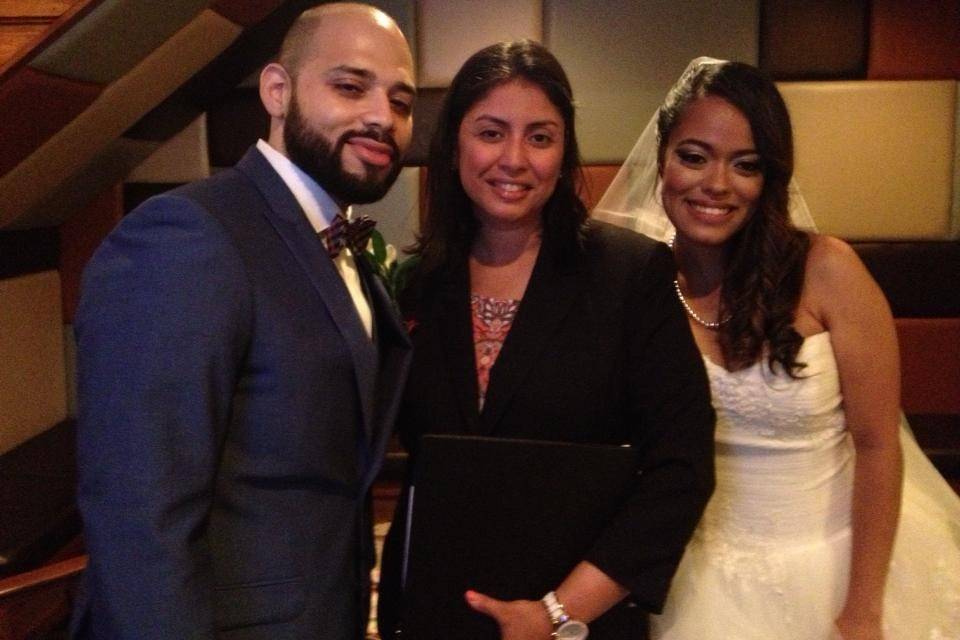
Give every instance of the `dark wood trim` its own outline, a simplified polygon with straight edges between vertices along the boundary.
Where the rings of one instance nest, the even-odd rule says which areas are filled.
[[[82,555],[48,565],[35,570],[0,579],[0,600],[16,594],[42,586],[49,583],[64,580],[80,573],[86,568],[88,559],[87,555]]]
[[[74,313],[79,302],[82,273],[88,261],[105,238],[121,219],[124,213],[123,204],[124,192],[122,183],[117,183],[100,194],[92,198],[89,204],[64,221],[60,226],[60,264],[62,308],[64,323],[69,324],[73,322]]]
[[[56,229],[33,229],[29,230],[0,230],[0,280],[58,268],[59,260],[59,237]]]
[[[246,28],[260,22],[281,5],[283,0],[214,0],[211,4],[210,9],[218,13],[229,20]]]
[[[0,27],[7,26],[17,26],[26,25],[31,26],[52,24],[59,16],[54,15],[44,16],[30,15],[32,16],[0,16]]]
[[[22,640],[26,638],[39,638],[60,637],[72,610],[78,577],[87,565],[87,556],[76,556],[35,570],[0,580],[0,640]]]

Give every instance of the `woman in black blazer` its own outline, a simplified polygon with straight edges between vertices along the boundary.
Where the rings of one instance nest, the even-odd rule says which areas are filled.
[[[485,47],[469,59],[451,83],[434,138],[428,174],[428,214],[418,242],[419,267],[401,302],[414,343],[414,358],[401,412],[400,434],[412,457],[423,433],[457,433],[584,443],[631,444],[638,452],[640,480],[618,514],[584,558],[546,600],[563,604],[566,615],[589,624],[591,638],[643,638],[647,611],[660,611],[674,570],[713,488],[713,415],[702,361],[672,287],[676,269],[667,246],[631,232],[589,219],[576,190],[580,168],[570,84],[557,60],[538,43],[523,41]],[[503,638],[550,638],[556,626],[548,606],[535,600],[504,602],[468,591],[467,604],[497,620]],[[381,634],[389,639],[401,613],[400,571],[405,493],[385,547],[379,609]],[[576,639],[574,625],[563,630]]]

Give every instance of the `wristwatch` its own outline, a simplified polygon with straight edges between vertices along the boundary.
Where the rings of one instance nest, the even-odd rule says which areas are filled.
[[[587,625],[581,621],[570,618],[566,613],[563,606],[558,600],[554,591],[550,591],[541,600],[545,607],[553,625],[552,638],[559,640],[584,640],[588,637],[589,631]]]

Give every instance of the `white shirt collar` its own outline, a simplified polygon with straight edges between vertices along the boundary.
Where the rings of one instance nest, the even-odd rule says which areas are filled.
[[[336,214],[340,212],[340,208],[321,186],[286,157],[263,139],[259,139],[256,144],[257,148],[271,165],[291,191],[294,197],[304,212],[315,231],[319,232],[328,227]],[[343,215],[349,220],[352,212],[349,206]]]

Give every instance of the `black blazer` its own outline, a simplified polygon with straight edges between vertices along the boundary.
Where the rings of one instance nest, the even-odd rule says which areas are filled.
[[[713,489],[713,415],[704,365],[672,286],[675,268],[669,248],[636,233],[593,220],[587,227],[582,254],[570,264],[561,264],[553,247],[543,244],[516,318],[491,373],[483,412],[479,412],[467,262],[425,281],[406,317],[412,329],[414,357],[401,411],[401,438],[415,457],[417,437],[424,433],[458,433],[591,443],[631,444],[638,449],[642,476],[634,493],[585,558],[632,592],[633,600],[649,611],[660,611],[674,570]],[[400,503],[385,553],[381,592],[381,614],[387,627],[395,620],[399,587],[398,562],[404,505]]]
[[[99,249],[86,270],[76,324],[79,358],[79,501],[90,559],[75,614],[74,633],[80,637],[172,640],[191,638],[356,640],[364,636],[372,540],[367,491],[379,469],[397,409],[410,354],[410,342],[382,286],[359,265],[375,316],[376,340],[368,339],[342,280],[289,189],[258,150],[250,150],[237,167],[150,200],[126,217]]]

